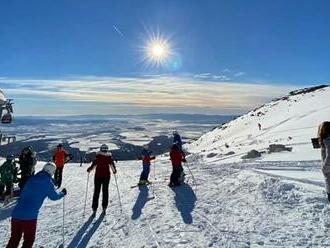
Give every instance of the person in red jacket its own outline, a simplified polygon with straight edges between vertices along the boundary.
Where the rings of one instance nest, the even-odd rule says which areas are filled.
[[[170,153],[170,157],[172,164],[172,174],[171,174],[169,186],[171,187],[180,185],[183,182],[184,178],[184,174],[182,164],[185,160],[185,158],[184,154],[178,146],[177,144],[174,144],[171,149]]]
[[[97,154],[91,165],[87,170],[88,174],[95,168],[94,187],[93,201],[92,205],[93,215],[95,215],[98,207],[99,196],[102,187],[102,200],[103,214],[104,214],[108,205],[108,195],[109,195],[108,191],[110,179],[110,166],[113,173],[116,174],[116,168],[114,162],[110,153],[108,153],[108,146],[104,144],[100,147],[100,151]]]
[[[62,177],[64,165],[69,155],[64,149],[62,146],[62,144],[57,145],[57,146],[53,156],[53,160],[56,166],[55,176],[54,174],[55,185],[58,187],[56,188],[60,188],[62,183]]]

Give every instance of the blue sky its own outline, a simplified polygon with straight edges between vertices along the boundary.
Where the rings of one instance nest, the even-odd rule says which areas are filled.
[[[83,114],[84,110],[97,113],[162,112],[192,112],[224,113],[230,112],[241,113],[260,103],[294,88],[316,84],[329,82],[330,70],[330,14],[330,2],[326,0],[273,0],[218,0],[214,1],[170,0],[122,0],[118,1],[104,0],[38,0],[23,1],[13,0],[5,0],[0,2],[0,86],[9,97],[16,99],[17,114],[56,114],[59,109],[72,114],[79,113]],[[143,55],[140,48],[148,38],[148,32],[158,32],[169,41],[179,63],[175,68],[145,66],[141,61]],[[163,104],[152,101],[147,103],[137,97],[132,103],[131,98],[134,93],[147,98],[151,88],[158,97],[163,88],[155,87],[159,81],[166,85],[172,85],[191,95],[189,101],[177,92],[172,90],[171,94],[179,94],[169,104],[163,96]],[[259,84],[266,88],[257,96],[253,93],[247,102],[241,101],[240,92],[230,93],[227,88],[228,84],[245,90],[244,94],[254,91]],[[220,101],[210,101],[207,97],[214,84],[223,97],[230,97],[236,102],[229,106]],[[96,96],[87,100],[78,91],[83,91],[90,96],[105,81],[107,86],[120,82],[124,87],[104,88],[112,92],[103,91],[103,96]],[[200,87],[204,98],[196,97],[196,89],[191,91],[190,83]],[[140,89],[131,86],[134,79],[143,82]],[[62,88],[57,90],[65,94],[52,94],[59,81]],[[121,95],[120,100],[110,101],[114,93]],[[87,89],[81,85],[89,80],[92,85]],[[82,102],[86,105],[82,110],[76,102]],[[67,94],[72,86],[74,86],[74,95]]]

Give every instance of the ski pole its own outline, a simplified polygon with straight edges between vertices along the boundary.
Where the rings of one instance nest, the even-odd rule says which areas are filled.
[[[65,195],[63,198],[63,207],[62,222],[62,247],[64,247],[65,239],[65,233],[64,235],[65,231]]]
[[[119,191],[119,187],[118,186],[116,174],[114,174],[115,180],[117,191],[119,202],[120,206],[120,210],[122,214],[122,205]]]
[[[196,189],[197,187],[197,186],[195,178],[189,166],[188,167],[188,162],[186,162],[186,166],[188,169],[191,175],[194,182]]]
[[[154,181],[156,180],[156,167],[155,169],[156,160],[154,160],[153,167]]]
[[[87,181],[85,193],[85,199],[84,204],[83,217],[85,217],[86,204],[87,200],[87,196],[89,183],[89,174],[91,173],[88,173],[87,176]]]

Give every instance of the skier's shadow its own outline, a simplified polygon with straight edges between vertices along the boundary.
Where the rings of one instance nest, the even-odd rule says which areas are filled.
[[[0,221],[4,220],[10,217],[14,208],[16,205],[16,203],[12,204],[10,204],[10,205],[3,208],[0,212]]]
[[[138,219],[141,215],[142,214],[142,210],[147,202],[148,201],[154,198],[147,197],[149,196],[149,190],[147,186],[145,185],[140,185],[142,186],[138,186],[138,187],[140,191],[135,203],[132,209],[133,213],[132,214],[131,219],[134,220]]]
[[[92,223],[94,219],[93,215],[89,218],[79,230],[75,236],[67,247],[68,248],[86,248],[89,241],[98,228],[102,222],[105,216],[104,214],[101,214],[98,218],[93,224]],[[92,226],[88,231],[88,227],[89,228],[91,224],[93,225]]]
[[[173,187],[172,189],[175,193],[175,198],[174,196],[176,206],[181,215],[182,219],[185,224],[192,224],[193,222],[192,214],[191,213],[194,209],[197,198],[192,188],[187,184],[181,184],[183,185],[177,187]]]

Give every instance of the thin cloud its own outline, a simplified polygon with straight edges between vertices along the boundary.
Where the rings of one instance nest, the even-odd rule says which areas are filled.
[[[249,110],[275,97],[285,94],[295,88],[287,85],[276,86],[267,84],[249,84],[237,82],[216,81],[191,77],[178,77],[164,76],[156,78],[152,77],[102,77],[89,76],[78,78],[70,78],[54,80],[14,79],[6,79],[4,83],[0,85],[6,94],[12,98],[37,101],[35,99],[40,99],[41,107],[47,109],[47,101],[56,100],[64,108],[70,108],[69,102],[80,102],[87,106],[92,106],[100,104],[104,104],[112,107],[112,113],[117,110],[112,106],[121,106],[121,111],[134,113],[141,112],[174,112],[181,111],[199,113],[205,113],[205,109],[209,113],[232,113],[238,114]],[[83,114],[83,110],[72,107],[72,111]],[[98,113],[98,107],[95,107],[95,112]]]
[[[243,72],[238,72],[234,74],[235,77],[239,77],[244,75],[247,73]]]

